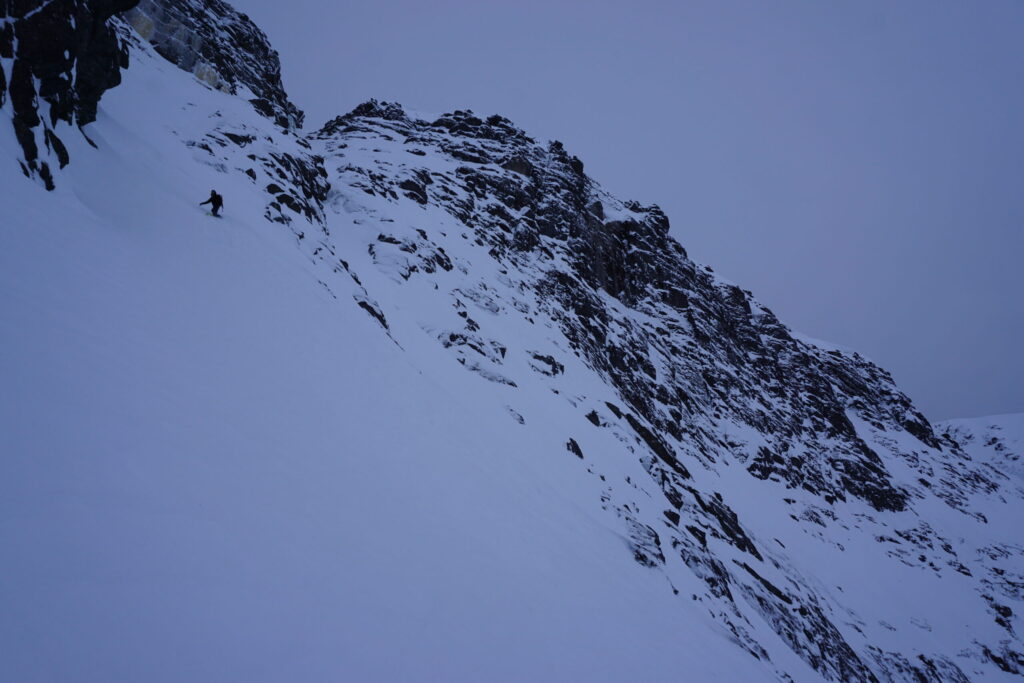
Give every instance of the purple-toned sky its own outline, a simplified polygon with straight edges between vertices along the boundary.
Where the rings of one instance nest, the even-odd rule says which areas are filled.
[[[815,0],[656,2],[346,0],[232,0],[264,29],[281,55],[286,87],[313,127],[371,97],[401,102],[411,109],[435,113],[459,108],[507,116],[537,138],[560,139],[598,181],[620,196],[662,205],[672,221],[673,233],[696,259],[753,292],[788,324],[808,335],[852,347],[891,370],[896,379],[931,419],[1024,411],[1024,1],[959,2],[917,0],[826,3]]]

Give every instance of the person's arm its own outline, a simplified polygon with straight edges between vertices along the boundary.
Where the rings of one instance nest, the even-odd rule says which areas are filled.
[[[212,199],[212,198],[200,203],[200,206],[205,205],[211,203]]]

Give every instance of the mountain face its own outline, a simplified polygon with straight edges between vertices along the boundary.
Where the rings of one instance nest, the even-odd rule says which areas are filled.
[[[539,143],[502,116],[479,117],[462,109],[438,116],[416,115],[393,103],[370,101],[308,134],[297,132],[303,117],[284,93],[277,56],[252,22],[218,0],[147,1],[92,33],[107,55],[120,30],[141,83],[163,79],[174,90],[175,105],[162,110],[161,154],[187,160],[189,173],[224,191],[228,215],[238,206],[237,240],[274,240],[275,259],[296,258],[295,271],[354,331],[369,323],[360,349],[400,379],[375,389],[331,384],[339,396],[368,391],[382,407],[383,432],[410,432],[418,409],[449,425],[422,453],[390,451],[388,437],[362,457],[382,469],[391,458],[438,463],[417,477],[460,480],[477,495],[474,465],[444,470],[442,452],[476,440],[474,426],[443,411],[445,396],[466,397],[484,424],[477,456],[515,474],[529,461],[547,498],[568,501],[581,538],[595,525],[620,544],[594,553],[591,565],[630,561],[630,581],[646,586],[655,576],[657,601],[685,621],[685,628],[666,637],[652,616],[643,639],[668,638],[672,649],[702,654],[701,634],[714,632],[765,680],[952,681],[1019,676],[1024,669],[1020,614],[1024,608],[1024,488],[1019,477],[1020,435],[1007,422],[930,424],[881,367],[852,352],[804,338],[790,330],[751,294],[690,260],[660,208],[617,199],[601,187],[559,142]],[[538,500],[505,495],[488,479],[498,503],[460,507],[457,520],[528,515]],[[417,388],[424,374],[438,387],[411,412],[398,406],[403,381]],[[397,501],[412,519],[451,501],[413,494]],[[351,413],[329,413],[317,430],[338,423],[354,434],[366,430]],[[749,678],[719,655],[702,677]],[[25,98],[17,106],[11,77],[11,102],[2,111],[24,129]],[[4,31],[28,31],[37,15],[21,7],[21,20],[5,20]],[[134,99],[109,104],[111,115],[131,120]],[[328,350],[300,365],[332,367],[340,358]],[[484,576],[494,594],[513,583],[508,573]],[[321,523],[376,528],[372,519],[346,517]],[[479,552],[485,543],[464,547],[445,572]],[[87,115],[69,114],[66,122],[88,123],[89,100],[73,99]],[[409,603],[395,620],[429,618]],[[521,546],[526,555],[547,546],[539,535]],[[687,679],[681,669],[639,680]],[[108,59],[107,83],[126,61]],[[117,129],[97,124],[97,128],[112,145]],[[509,597],[489,619],[515,609]],[[185,72],[167,75],[161,56]],[[303,449],[290,445],[291,457],[303,463]],[[68,175],[80,197],[83,179]],[[358,622],[374,605],[352,612]]]
[[[141,0],[124,15],[138,35],[151,43],[159,54],[184,70],[191,72],[201,81],[212,87],[243,96],[259,111],[283,128],[301,128],[304,114],[287,98],[281,79],[278,55],[271,47],[262,31],[245,16],[221,0]]]
[[[128,53],[108,21],[114,14],[131,8],[139,0],[54,0],[47,2],[28,0],[4,0],[0,5],[0,107],[10,98],[11,123],[22,150],[21,168],[26,175],[38,175],[48,189],[53,189],[51,161],[63,168],[69,161],[67,150],[56,130],[59,122],[81,126],[95,120],[98,102],[104,92],[120,83],[120,71],[128,65]],[[47,111],[41,115],[40,110],[45,104]]]
[[[638,564],[658,569],[674,554],[706,585],[696,599],[714,604],[713,613],[752,655],[769,659],[769,653],[750,633],[752,618],[764,619],[788,646],[823,676],[837,680],[912,679],[957,679],[964,674],[946,650],[921,645],[908,653],[891,647],[891,636],[869,636],[862,607],[811,587],[787,549],[804,535],[836,551],[835,562],[844,562],[847,544],[871,543],[885,560],[955,584],[961,578],[1001,573],[987,562],[1007,549],[1020,561],[1020,546],[975,546],[992,514],[989,501],[1019,505],[1021,489],[998,468],[969,457],[953,439],[941,440],[886,372],[859,356],[799,340],[747,292],[689,261],[660,209],[619,201],[600,188],[558,142],[541,146],[505,119],[457,111],[429,121],[408,117],[398,105],[369,102],[310,136],[310,142],[321,151],[341,205],[380,221],[380,233],[366,245],[372,266],[406,288],[427,287],[433,294],[436,319],[420,323],[471,372],[513,390],[537,381],[572,404],[591,430],[606,430],[643,465],[661,503],[653,513],[639,516],[636,492],[610,484],[600,500],[627,528]],[[979,591],[976,600],[1002,629],[991,643],[975,640],[973,657],[1017,674],[1021,656],[1007,601],[1021,598],[1017,591]],[[750,532],[751,515],[767,515],[765,510],[736,511],[754,487],[781,506],[768,537]],[[600,393],[578,391],[564,373],[572,358],[599,379]],[[928,518],[936,502],[955,512],[956,530]],[[586,460],[576,427],[566,434],[568,451]],[[506,330],[515,319],[519,332],[499,334],[488,323],[488,315],[501,315]],[[521,347],[532,326],[544,329],[543,347]],[[516,375],[509,368],[511,356],[525,357],[529,370]],[[478,274],[485,258],[500,275],[496,280]],[[727,487],[724,469],[740,469],[744,476]],[[391,224],[381,217],[419,206]],[[479,254],[457,260],[467,243]],[[779,541],[785,527],[793,527],[793,541]],[[445,309],[462,315],[456,326]],[[587,473],[603,477],[597,463]]]

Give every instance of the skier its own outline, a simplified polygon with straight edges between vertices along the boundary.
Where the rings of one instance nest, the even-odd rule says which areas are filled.
[[[200,206],[210,204],[213,217],[219,217],[219,212],[223,205],[223,197],[214,190],[211,190],[210,198],[200,204]]]

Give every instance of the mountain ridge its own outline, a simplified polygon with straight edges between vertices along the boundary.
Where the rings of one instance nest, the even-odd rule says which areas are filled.
[[[399,105],[371,100],[306,135],[296,135],[287,114],[243,96],[262,119],[243,114],[192,61],[170,60],[198,79],[175,113],[170,143],[187,150],[195,169],[213,182],[230,184],[234,195],[260,203],[263,218],[292,241],[321,292],[379,326],[382,342],[396,345],[445,384],[462,387],[508,423],[501,436],[515,442],[519,428],[538,429],[539,448],[567,458],[592,491],[592,513],[622,538],[638,569],[665,577],[665,598],[698,604],[731,640],[783,681],[812,671],[829,680],[957,680],[1022,670],[1015,572],[1024,554],[1012,531],[997,523],[1020,508],[1024,492],[988,461],[970,454],[950,429],[939,435],[883,370],[857,355],[804,343],[748,292],[690,261],[660,209],[617,199],[584,173],[584,164],[556,142],[541,145],[505,118],[457,110],[428,121],[408,116]],[[122,34],[147,75],[156,73],[156,57],[144,39]],[[240,46],[206,34],[203,50],[235,54]],[[954,585],[948,596],[904,590],[908,579],[934,590]],[[854,552],[865,566],[865,577],[838,568]],[[956,610],[970,625],[942,623],[943,610]],[[271,53],[261,45],[250,57],[257,64]],[[886,600],[870,599],[868,575]]]

